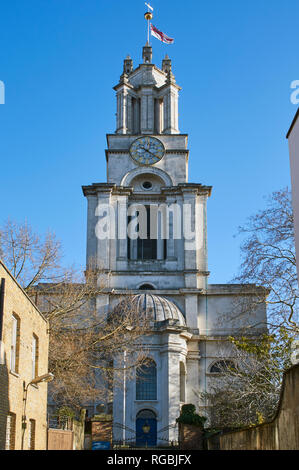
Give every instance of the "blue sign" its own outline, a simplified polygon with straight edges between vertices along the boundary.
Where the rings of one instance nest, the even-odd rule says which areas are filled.
[[[92,442],[92,450],[110,450],[110,442],[108,441],[94,441],[96,442]]]

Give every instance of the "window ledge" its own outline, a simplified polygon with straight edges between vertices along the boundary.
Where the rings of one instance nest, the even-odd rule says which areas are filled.
[[[135,400],[135,403],[146,403],[144,402],[149,403],[157,403],[160,401],[156,399],[154,400],[145,399],[143,400]]]
[[[17,378],[20,378],[20,374],[12,370],[10,370],[10,374]]]
[[[140,265],[145,264],[153,264],[151,263],[157,264],[161,263],[159,264],[165,263],[166,259],[147,259],[128,259],[128,261],[129,263],[140,264]]]

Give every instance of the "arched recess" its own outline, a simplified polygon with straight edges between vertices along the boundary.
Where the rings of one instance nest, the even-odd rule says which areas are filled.
[[[143,174],[148,175],[152,174],[157,176],[161,178],[164,183],[165,187],[169,187],[174,185],[171,178],[167,173],[162,170],[157,168],[147,167],[139,167],[141,168],[136,168],[125,175],[121,181],[121,186],[126,186],[126,187],[130,186],[132,180],[138,176]]]
[[[153,284],[147,283],[143,283],[138,286],[139,291],[140,290],[155,290],[156,288]]]
[[[210,367],[209,372],[212,374],[221,374],[227,371],[228,370],[235,370],[236,368],[234,361],[230,360],[216,360]]]

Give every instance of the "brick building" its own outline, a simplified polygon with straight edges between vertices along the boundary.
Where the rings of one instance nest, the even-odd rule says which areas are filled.
[[[1,347],[0,368],[0,449],[14,450],[41,450],[46,449],[47,441],[47,383],[42,383],[35,385],[29,382],[48,372],[48,348],[49,344],[48,325],[47,321],[8,270],[0,259],[0,343]]]

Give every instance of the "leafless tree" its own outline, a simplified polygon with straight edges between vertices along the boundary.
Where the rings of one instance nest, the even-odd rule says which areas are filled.
[[[141,316],[134,299],[129,295],[120,302],[121,307],[117,307],[107,314],[99,315],[93,307],[88,305],[77,314],[65,317],[60,315],[52,317],[51,324],[49,368],[55,374],[55,380],[51,384],[51,396],[57,403],[78,406],[94,401],[103,402],[112,402],[112,388],[123,387],[124,372],[129,380],[147,360],[147,351],[141,340],[148,332],[148,319]]]
[[[66,276],[66,272],[61,267],[61,244],[56,238],[54,234],[49,231],[46,235],[42,237],[33,232],[32,228],[27,222],[18,224],[16,221],[8,220],[0,230],[0,257],[24,289],[28,292],[30,288],[40,282],[59,282]]]
[[[19,224],[9,220],[0,230],[0,256],[20,284],[33,300],[49,322],[50,343],[49,356],[49,370],[55,374],[55,380],[50,385],[51,397],[61,405],[80,406],[90,401],[108,399],[112,389],[112,380],[115,387],[122,382],[124,367],[128,376],[146,361],[146,349],[140,346],[141,337],[148,332],[148,320],[142,317],[130,295],[125,295],[125,300],[119,299],[121,309],[103,312],[96,309],[96,299],[105,290],[105,275],[91,259],[87,271],[81,272],[73,268],[64,268],[62,264],[61,244],[51,232],[41,237],[34,232],[28,223]],[[120,359],[126,351],[126,360],[124,365]]]
[[[231,341],[234,345],[235,368],[224,368],[218,376],[211,377],[210,392],[204,396],[210,405],[209,412],[212,425],[223,428],[248,425],[270,419],[275,412],[278,404],[284,370],[290,366],[290,344],[299,332],[298,313],[298,291],[293,221],[292,198],[289,190],[286,188],[269,195],[266,208],[249,218],[245,226],[239,228],[239,233],[243,238],[241,249],[242,262],[239,275],[233,281],[240,284],[240,295],[235,298],[231,312],[225,317],[225,321],[246,325]],[[266,303],[267,309],[267,324],[261,324],[262,315],[257,314]],[[248,290],[253,290],[254,295],[248,296]],[[258,329],[264,327],[264,332]]]
[[[267,207],[248,219],[247,225],[239,228],[239,233],[245,237],[241,247],[242,262],[239,275],[233,281],[241,283],[254,283],[269,290],[269,295],[267,299],[268,325],[270,329],[283,326],[294,332],[299,333],[298,312],[298,292],[293,216],[291,192],[286,188],[275,192],[269,197]],[[258,304],[264,301],[264,295],[255,298],[255,304],[244,306],[244,315],[248,308],[255,309]]]
[[[227,362],[227,351],[217,364],[217,372],[209,378],[210,383],[209,392],[201,395],[209,405],[208,410],[210,425],[216,429],[235,428],[253,425],[271,420],[275,414],[279,400],[283,371],[290,366],[290,348],[291,340],[286,330],[281,328],[279,334],[273,335],[266,334],[254,339],[242,338],[238,340],[231,338],[230,358],[234,359]]]

